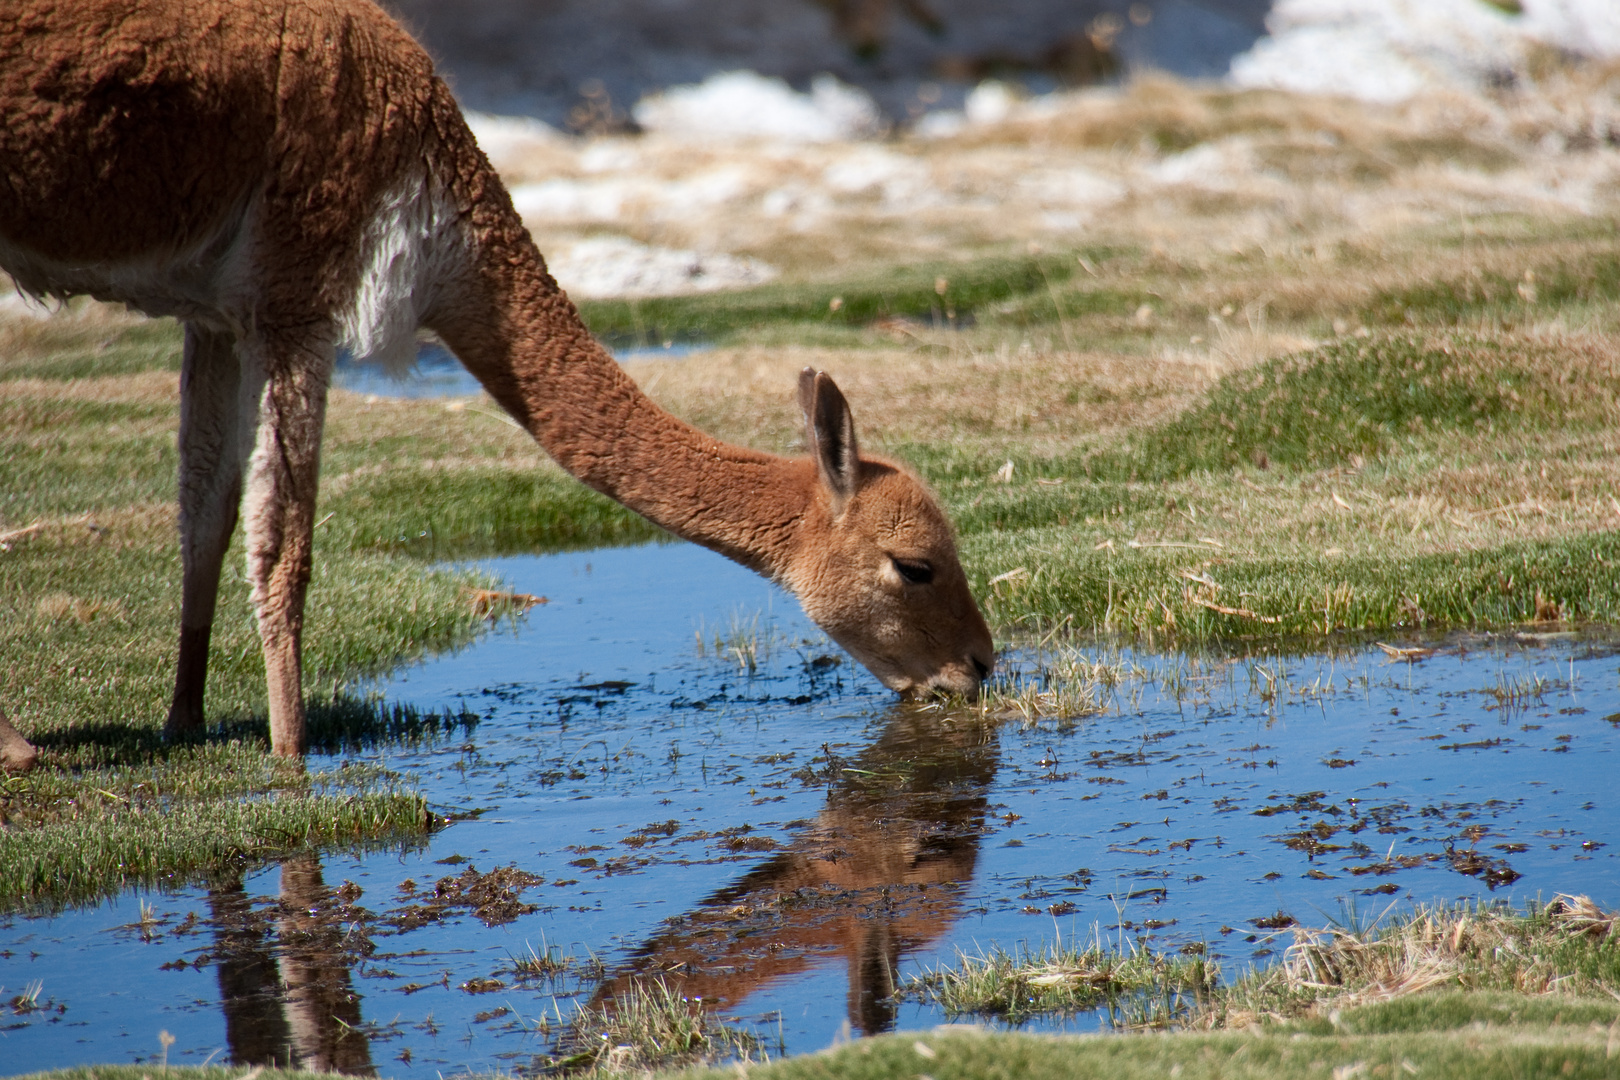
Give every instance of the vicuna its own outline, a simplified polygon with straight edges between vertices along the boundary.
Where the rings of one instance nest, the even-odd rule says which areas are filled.
[[[994,661],[991,638],[961,571],[949,524],[923,485],[898,465],[859,456],[849,407],[829,376],[805,370],[799,388],[812,456],[785,459],[717,441],[654,406],[593,339],[554,280],[427,55],[383,12],[363,0],[69,0],[7,5],[0,13],[0,263],[26,292],[41,296],[89,295],[183,322],[179,480],[183,586],[179,658],[167,732],[179,735],[204,724],[203,686],[222,561],[240,511],[245,521],[248,568],[267,672],[272,750],[294,757],[306,749],[299,657],[326,396],[336,350],[407,366],[419,326],[435,332],[493,396],[572,475],[674,533],[720,552],[792,589],[812,619],[891,688],[975,692]]]

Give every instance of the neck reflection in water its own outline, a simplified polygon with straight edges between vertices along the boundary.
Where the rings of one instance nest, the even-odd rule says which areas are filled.
[[[959,915],[963,897],[972,879],[999,754],[994,726],[946,715],[928,707],[897,705],[879,739],[851,760],[829,755],[824,769],[829,788],[826,808],[783,849],[689,913],[670,919],[667,930],[642,946],[602,984],[591,1004],[604,1007],[638,978],[660,976],[679,985],[684,995],[737,1008],[749,995],[774,980],[802,972],[824,958],[841,955],[849,966],[848,1019],[853,1028],[867,1035],[891,1029],[895,1023],[894,989],[902,957],[941,940]]]
[[[325,886],[318,856],[307,852],[282,861],[279,902],[272,909],[254,908],[239,875],[209,890],[209,900],[216,929],[215,956],[230,1058],[234,1063],[375,1076],[368,1038],[362,1027],[360,996],[352,987],[351,968],[370,947],[366,936],[349,932],[360,924],[344,916],[345,897]]]

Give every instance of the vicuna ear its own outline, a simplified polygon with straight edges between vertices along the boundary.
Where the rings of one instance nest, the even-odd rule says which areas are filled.
[[[799,402],[806,418],[806,441],[817,462],[823,482],[833,496],[834,512],[841,513],[845,504],[856,492],[859,469],[859,456],[852,416],[844,396],[828,375],[807,367],[801,372],[799,384]]]

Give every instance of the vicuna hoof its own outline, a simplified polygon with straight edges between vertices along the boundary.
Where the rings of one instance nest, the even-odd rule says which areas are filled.
[[[36,765],[39,754],[38,750],[17,732],[2,713],[0,713],[0,771],[8,773],[20,773],[28,771]]]

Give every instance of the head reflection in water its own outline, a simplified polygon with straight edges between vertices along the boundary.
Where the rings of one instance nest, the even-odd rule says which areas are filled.
[[[236,1063],[375,1076],[368,1040],[361,1028],[360,996],[352,989],[351,974],[356,944],[347,931],[347,921],[337,917],[341,901],[324,885],[320,863],[315,854],[299,854],[282,862],[280,903],[270,911],[254,909],[240,876],[210,890],[209,897],[216,929],[215,956],[231,1061]]]
[[[890,1029],[895,1022],[893,995],[901,957],[941,939],[959,916],[962,896],[973,875],[999,753],[993,728],[975,721],[951,719],[934,710],[897,705],[879,739],[853,759],[828,761],[826,769],[831,786],[826,805],[814,823],[797,834],[791,844],[686,915],[670,920],[670,929],[644,945],[627,964],[604,983],[591,1004],[600,1006],[638,977],[655,973],[679,984],[684,995],[722,1002],[732,1009],[768,982],[803,971],[830,956],[844,956],[849,970],[848,1018],[852,1027],[867,1035]]]

